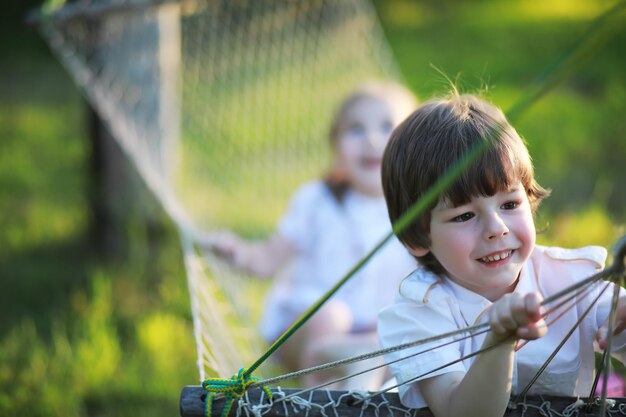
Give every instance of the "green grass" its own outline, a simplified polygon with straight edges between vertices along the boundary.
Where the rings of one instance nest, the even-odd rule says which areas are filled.
[[[433,69],[432,64],[455,80],[458,74],[460,87],[466,91],[487,89],[489,97],[506,111],[520,98],[533,81],[558,60],[585,32],[591,23],[589,17],[602,12],[612,6],[614,2],[567,2],[547,1],[537,11],[534,3],[521,1],[505,2],[455,2],[442,14],[433,3],[399,1],[379,2],[381,14],[388,17],[384,22],[387,34],[409,84],[424,98],[443,93],[449,88],[447,81]],[[625,19],[623,12],[611,20],[613,26],[622,28],[570,77],[557,86],[549,95],[534,105],[515,126],[528,141],[540,181],[556,191],[546,205],[557,211],[583,206],[592,199],[599,183],[607,190],[601,203],[619,223],[626,219],[624,207],[626,193],[616,180],[626,177],[625,155],[626,143],[621,134],[626,126],[626,122],[621,115],[624,102],[624,78],[619,69],[624,67],[623,47],[626,37],[623,25]]]
[[[141,206],[130,204],[123,228],[127,237],[125,256],[112,262],[102,258],[89,232],[89,149],[84,121],[86,117],[80,94],[35,33],[27,31],[18,24],[23,8],[4,15],[0,48],[0,318],[0,415],[57,416],[171,416],[177,414],[177,399],[181,386],[196,382],[195,351],[185,278],[178,240],[173,226],[162,217],[156,230],[141,218]],[[506,110],[524,93],[527,86],[587,29],[591,16],[613,4],[607,1],[531,1],[423,2],[383,0],[374,3],[407,82],[423,99],[446,91],[448,84],[431,63],[454,79],[460,73],[459,84],[466,90],[488,87],[491,99]],[[607,246],[626,231],[626,187],[622,186],[626,173],[626,119],[622,115],[626,102],[623,47],[626,35],[621,31],[574,74],[528,111],[515,127],[527,139],[541,184],[553,189],[553,194],[541,207],[538,222],[541,243],[571,246],[598,244]],[[257,226],[242,219],[232,221],[251,234],[258,234]],[[251,204],[243,197],[241,205]]]
[[[132,205],[125,227],[129,242],[125,257],[110,263],[99,256],[89,233],[88,197],[90,190],[89,165],[90,151],[86,137],[86,114],[80,93],[37,35],[19,25],[19,12],[7,17],[3,30],[15,32],[2,37],[0,100],[0,360],[0,415],[49,416],[134,416],[141,415],[170,416],[178,414],[178,396],[181,386],[197,381],[196,360],[186,284],[178,241],[171,225],[163,218],[162,232],[156,236],[139,217],[139,208]]]

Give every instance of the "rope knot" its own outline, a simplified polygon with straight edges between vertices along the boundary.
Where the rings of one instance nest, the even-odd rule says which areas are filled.
[[[208,392],[205,403],[205,416],[211,417],[211,412],[213,400],[217,394],[223,394],[227,400],[221,413],[221,417],[227,417],[232,407],[233,403],[244,395],[250,385],[261,380],[260,378],[248,375],[245,368],[241,368],[236,375],[233,375],[229,378],[209,378],[202,382],[202,387]],[[272,393],[266,385],[260,386],[269,398],[272,399]]]

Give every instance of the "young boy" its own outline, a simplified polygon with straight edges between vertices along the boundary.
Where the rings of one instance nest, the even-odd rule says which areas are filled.
[[[406,119],[393,133],[383,159],[382,180],[390,218],[393,223],[450,168],[481,142],[485,150],[440,197],[437,203],[397,236],[422,265],[402,282],[396,302],[379,314],[378,332],[383,348],[460,329],[488,320],[491,331],[391,364],[391,369],[399,383],[401,400],[409,407],[429,407],[435,416],[502,416],[511,394],[522,390],[572,327],[577,328],[532,387],[531,393],[563,395],[589,395],[594,373],[594,338],[603,347],[606,343],[606,321],[613,287],[600,295],[600,302],[592,304],[605,285],[595,285],[570,304],[542,318],[541,300],[603,269],[607,251],[599,247],[587,247],[573,250],[536,246],[533,216],[538,204],[550,193],[535,182],[532,164],[525,144],[499,109],[475,97],[455,94],[450,99],[428,101]],[[440,341],[388,355],[389,362],[444,342]],[[492,349],[448,366],[442,366],[493,344]],[[626,347],[626,336],[620,335],[614,339],[614,351]],[[618,309],[618,331],[622,330],[626,309]],[[519,338],[531,341],[515,353]],[[582,313],[593,304],[588,315]]]

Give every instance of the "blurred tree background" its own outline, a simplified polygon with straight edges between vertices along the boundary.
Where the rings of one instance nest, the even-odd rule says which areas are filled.
[[[179,388],[197,381],[195,351],[184,270],[176,231],[164,216],[157,232],[141,218],[141,209],[130,200],[124,223],[124,252],[116,258],[103,257],[91,224],[94,215],[90,199],[94,192],[91,172],[92,150],[88,137],[89,112],[82,97],[36,31],[25,26],[24,16],[38,1],[3,2],[0,29],[0,415],[59,416],[177,415]],[[446,92],[450,85],[434,67],[456,80],[463,91],[485,91],[490,99],[506,110],[530,87],[531,83],[587,30],[593,18],[615,4],[607,0],[475,0],[437,1],[381,0],[374,3],[392,49],[408,84],[423,99]],[[626,32],[622,23],[620,32],[596,50],[592,58],[522,116],[516,126],[529,145],[540,183],[554,191],[539,211],[540,242],[568,247],[592,244],[608,246],[625,231],[626,217],[626,118],[622,117],[626,102]]]

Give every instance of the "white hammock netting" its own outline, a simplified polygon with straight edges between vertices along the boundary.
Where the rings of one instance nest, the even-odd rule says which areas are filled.
[[[155,196],[181,230],[197,343],[200,380],[210,375],[229,376],[237,369],[255,360],[263,350],[256,332],[256,317],[262,286],[235,274],[216,259],[208,259],[193,247],[193,237],[198,231],[229,227],[249,237],[266,235],[272,231],[292,192],[303,182],[319,176],[329,164],[328,137],[330,117],[341,99],[357,85],[372,79],[398,79],[397,73],[374,11],[368,0],[228,1],[89,0],[64,4],[41,19],[42,32]]]

